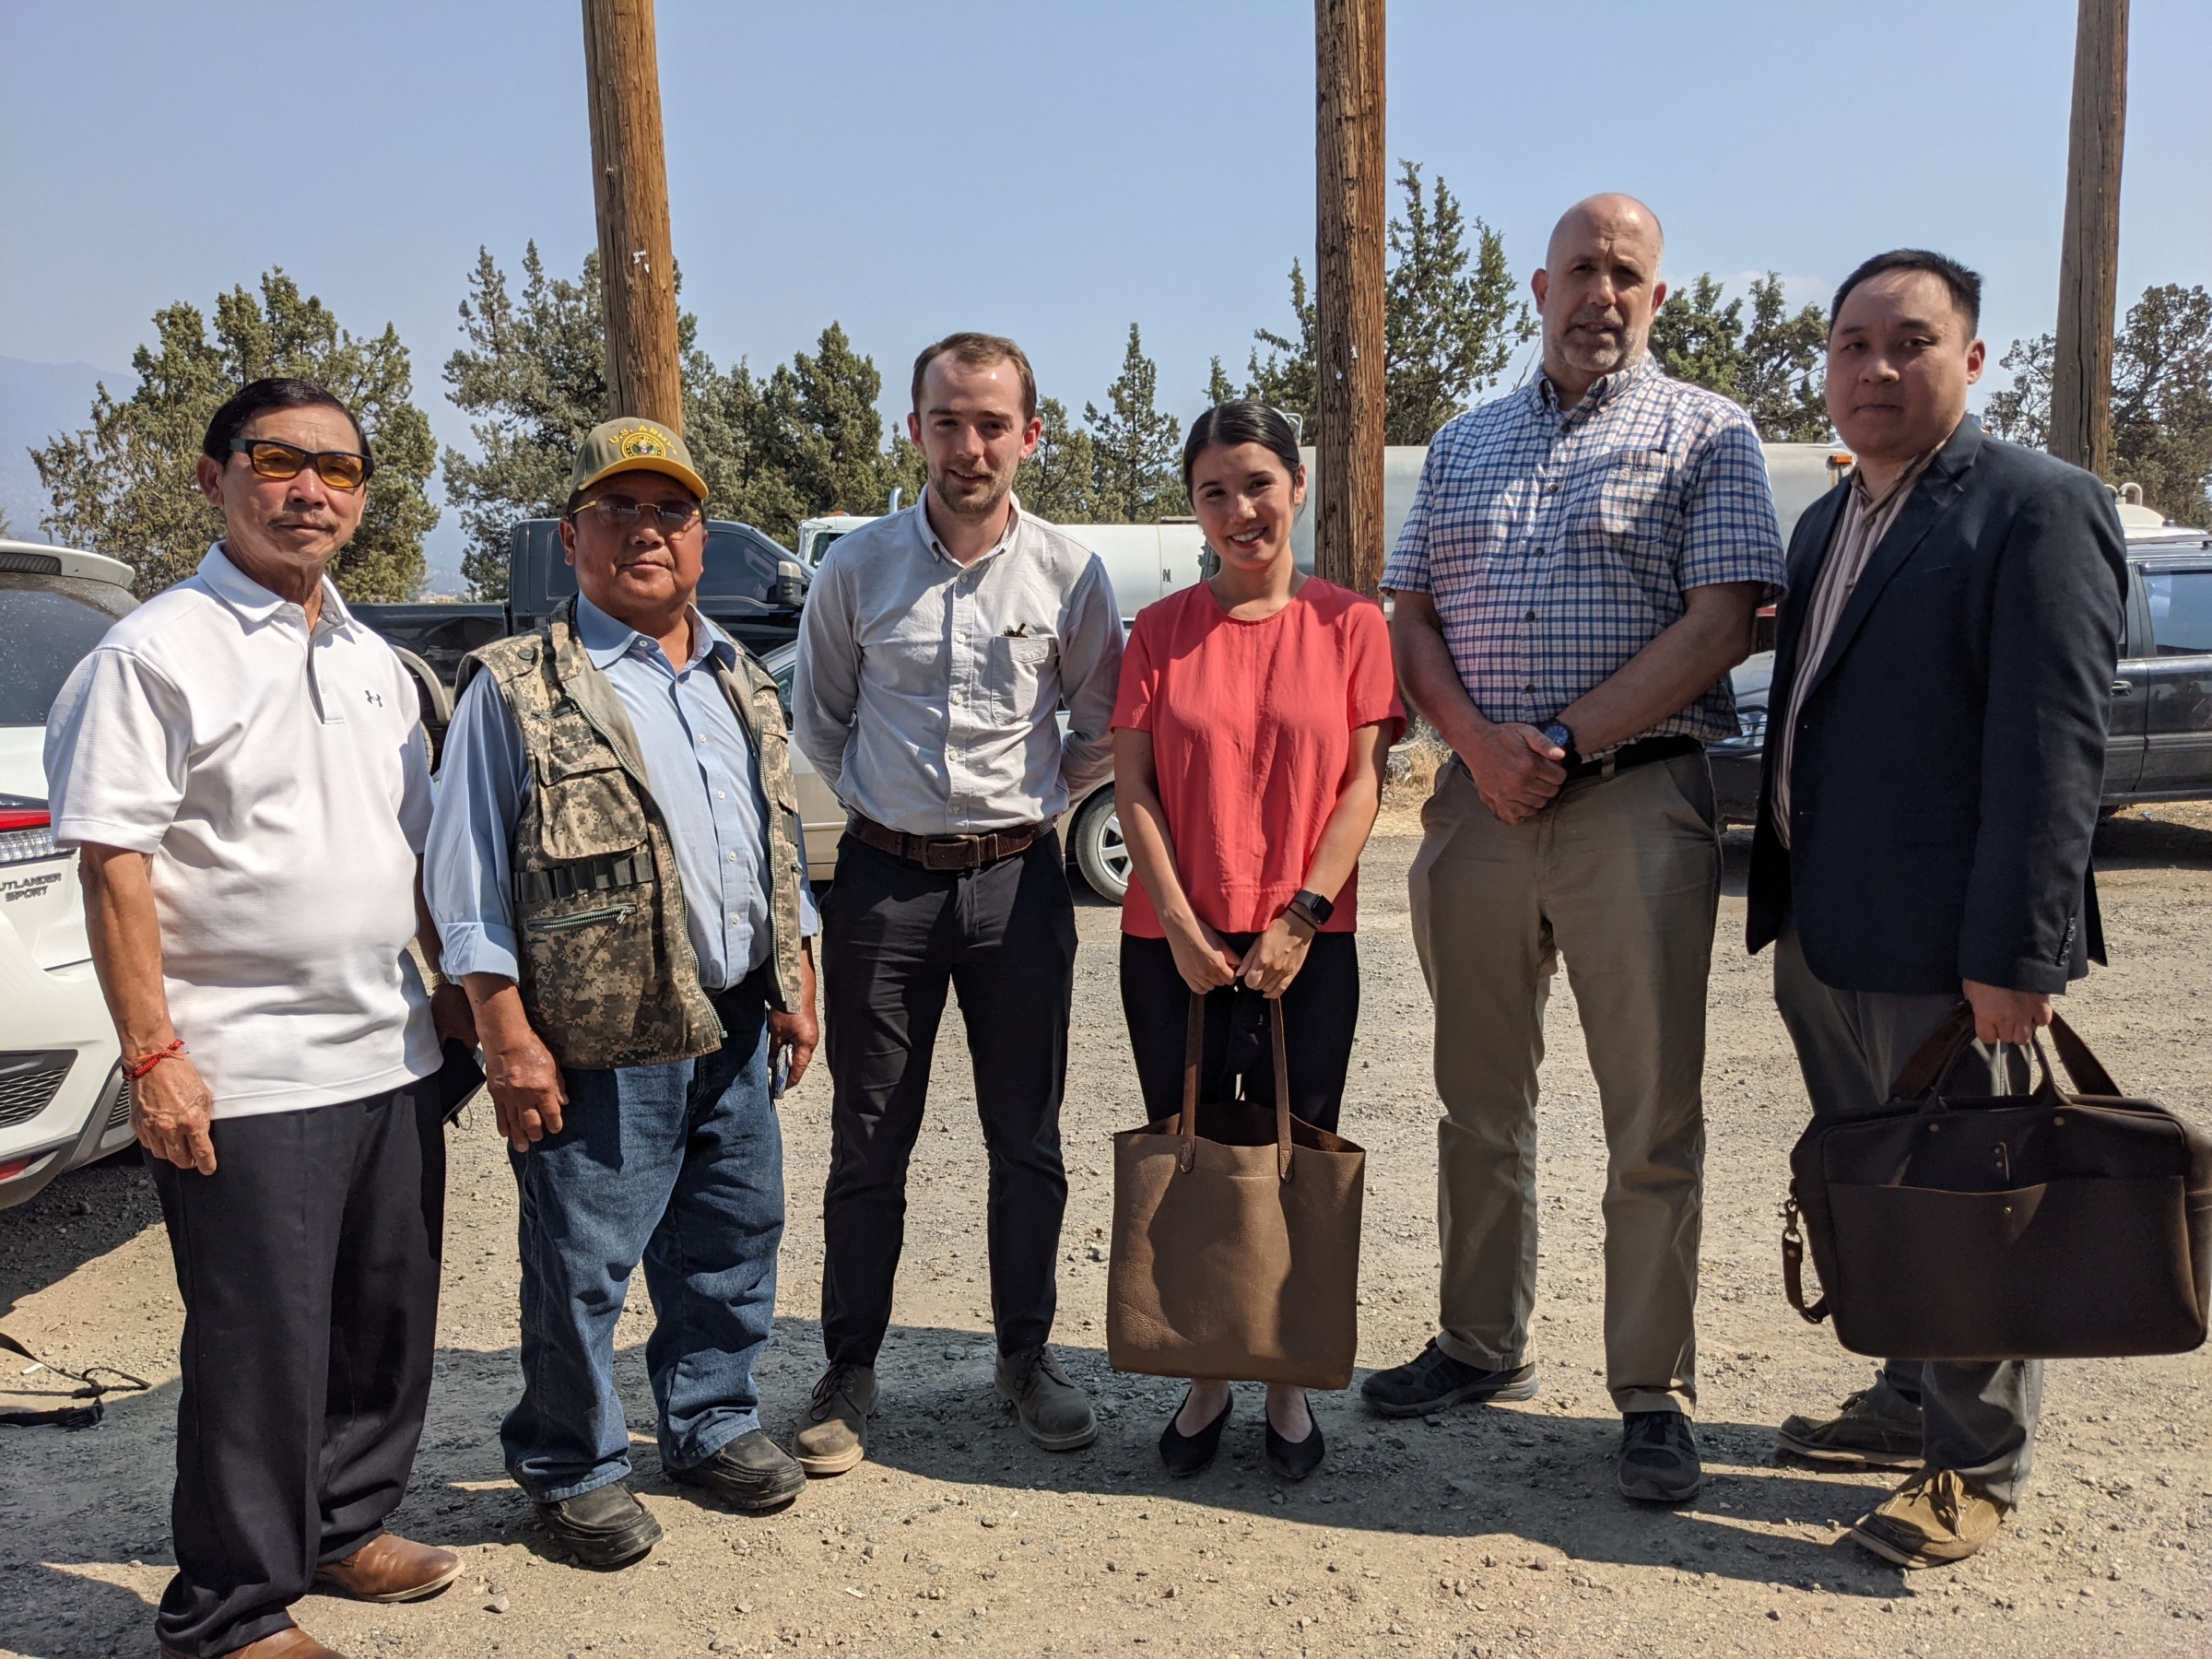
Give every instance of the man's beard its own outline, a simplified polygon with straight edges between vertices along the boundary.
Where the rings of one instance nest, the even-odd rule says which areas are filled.
[[[1645,335],[1630,327],[1625,317],[1614,311],[1577,320],[1563,335],[1560,343],[1562,354],[1580,368],[1608,375],[1633,361],[1644,347]],[[1583,329],[1591,323],[1602,323],[1614,332],[1614,344],[1604,344]]]
[[[948,488],[947,472],[932,467],[928,485],[940,503],[956,517],[978,521],[994,516],[1011,493],[1015,476],[1010,469],[1004,477],[993,476],[985,487],[977,488],[957,480]]]

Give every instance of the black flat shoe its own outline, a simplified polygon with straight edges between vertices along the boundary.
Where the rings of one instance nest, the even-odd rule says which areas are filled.
[[[1233,1394],[1215,1418],[1195,1434],[1185,1437],[1175,1427],[1182,1407],[1164,1427],[1159,1442],[1160,1457],[1171,1476],[1178,1478],[1194,1476],[1214,1463],[1225,1426],[1233,1411]]]
[[[1323,1463],[1325,1449],[1322,1431],[1316,1418],[1306,1439],[1296,1442],[1288,1441],[1276,1430],[1271,1421],[1265,1424],[1265,1442],[1266,1461],[1278,1475],[1288,1480],[1302,1481]]]

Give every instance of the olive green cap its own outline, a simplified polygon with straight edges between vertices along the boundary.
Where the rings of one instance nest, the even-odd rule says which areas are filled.
[[[657,472],[681,483],[703,503],[709,494],[706,484],[694,468],[684,440],[666,426],[640,418],[623,417],[601,423],[588,434],[578,452],[571,471],[570,491],[571,497],[599,480],[624,471]]]

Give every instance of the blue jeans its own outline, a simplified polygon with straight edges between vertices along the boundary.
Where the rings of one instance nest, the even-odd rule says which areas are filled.
[[[764,971],[713,999],[728,1037],[720,1051],[695,1060],[618,1069],[562,1070],[569,1097],[562,1130],[512,1156],[520,1189],[522,1397],[501,1427],[507,1469],[535,1501],[559,1501],[625,1478],[630,1471],[627,1418],[613,1378],[614,1334],[632,1269],[641,1261],[656,1319],[645,1353],[658,1411],[658,1445],[665,1467],[692,1467],[759,1423],[753,1365],[771,1334],[784,1197],[780,1125],[770,1097]]]

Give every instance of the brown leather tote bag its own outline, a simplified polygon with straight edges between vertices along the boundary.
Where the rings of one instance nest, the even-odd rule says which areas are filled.
[[[2040,1039],[2033,1044],[2041,1082],[2030,1095],[1950,1095],[1940,1088],[1973,1038],[1972,1010],[1962,1004],[1901,1070],[1885,1104],[1814,1122],[1795,1145],[1783,1242],[1784,1291],[1797,1311],[1814,1324],[1832,1313],[1842,1347],[1873,1357],[1971,1361],[2147,1355],[2191,1351],[2205,1342],[2212,1297],[2212,1137],[2149,1100],[2125,1098],[2078,1036],[2055,1017],[2050,1032],[2076,1093],[2058,1088]],[[1824,1295],[1809,1308],[1803,1297],[1801,1214]]]
[[[1205,1024],[1204,998],[1192,997],[1181,1114],[1114,1135],[1114,1207],[1108,1288],[1108,1354],[1115,1371],[1176,1377],[1261,1381],[1334,1391],[1349,1385],[1357,1338],[1356,1302],[1365,1156],[1360,1147],[1291,1116],[1281,1002],[1270,1002],[1276,1100],[1272,1110],[1241,1100],[1202,1103],[1198,1098]]]

